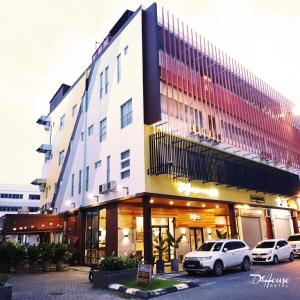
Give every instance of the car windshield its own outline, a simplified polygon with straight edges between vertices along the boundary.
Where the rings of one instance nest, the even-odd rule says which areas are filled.
[[[256,248],[273,248],[275,246],[275,242],[273,241],[267,241],[263,242],[257,245]]]
[[[300,241],[300,235],[293,235],[289,237],[288,240],[289,241]]]
[[[202,244],[197,250],[198,251],[220,251],[221,248],[223,243],[221,242],[206,242]]]

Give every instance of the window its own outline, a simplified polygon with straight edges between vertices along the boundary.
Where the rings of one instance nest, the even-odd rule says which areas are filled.
[[[108,87],[109,83],[108,74],[109,76],[108,71],[109,67],[107,66],[105,69],[105,94],[109,93],[108,92]]]
[[[101,165],[101,160],[97,161],[95,163],[95,169],[99,168]]]
[[[88,127],[88,136],[91,136],[93,133],[93,125],[92,125]]]
[[[75,175],[73,174],[72,173],[71,182],[71,195],[73,198],[74,194],[74,179]]]
[[[130,155],[130,150],[129,149],[127,150],[122,152],[121,155],[121,160],[128,158]]]
[[[129,159],[122,162],[121,161],[121,166],[122,170],[124,168],[126,168],[130,166],[130,160]]]
[[[78,194],[81,194],[81,186],[82,174],[82,170],[79,171],[78,182]]]
[[[121,174],[121,179],[124,179],[130,177],[130,169],[129,169],[125,171],[122,171]]]
[[[85,191],[88,191],[89,189],[89,166],[87,166],[86,169],[86,179],[85,177],[86,182],[85,187]]]
[[[120,53],[117,57],[117,83],[119,83],[121,79],[121,55]]]
[[[60,167],[63,163],[64,159],[64,150],[63,150],[59,152],[59,165]]]
[[[120,156],[121,156],[121,179],[124,179],[130,177],[130,168],[129,170],[130,164],[130,149],[123,151]]]
[[[127,55],[128,53],[128,44],[124,49],[124,55]]]
[[[72,115],[73,117],[76,113],[77,109],[77,104],[75,104],[72,109]]]
[[[109,182],[110,182],[110,156],[107,156],[107,164],[106,168],[107,166],[106,173],[106,181]]]
[[[101,72],[100,77],[100,100],[102,98],[103,94],[103,72]]]
[[[65,121],[65,115],[63,115],[60,119],[60,129],[61,131],[64,127]]]
[[[81,141],[85,140],[84,139],[84,132],[81,132],[80,137]]]
[[[29,200],[40,200],[40,195],[34,194],[29,194]]]
[[[100,122],[100,129],[99,134],[100,142],[104,141],[106,139],[107,129],[107,119],[105,118],[101,121]]]
[[[129,100],[121,106],[121,128],[123,128],[132,123],[132,101],[131,99]]]
[[[23,194],[15,194],[1,193],[0,196],[0,198],[9,199],[23,199]]]

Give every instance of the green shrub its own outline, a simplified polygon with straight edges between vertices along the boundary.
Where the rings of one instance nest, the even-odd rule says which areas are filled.
[[[41,254],[41,250],[40,250],[39,246],[35,245],[29,245],[27,248],[27,252],[28,258],[30,261],[31,262],[36,262],[39,258]]]
[[[64,261],[67,249],[67,245],[62,243],[56,243],[58,244],[53,244],[53,257],[54,262],[63,261]]]
[[[137,258],[125,257],[109,256],[111,257],[106,257],[102,259],[99,263],[99,269],[103,271],[114,271],[119,270],[132,269],[137,268],[140,261]]]
[[[0,286],[4,286],[8,279],[9,279],[9,275],[4,273],[0,273]]]
[[[26,249],[24,245],[17,244],[15,245],[14,254],[14,259],[13,259],[15,264],[18,263],[19,263],[25,260],[26,254]]]
[[[41,254],[41,258],[45,261],[51,261],[52,257],[53,259],[54,253],[54,244],[44,243],[46,244],[42,244],[40,247]]]
[[[11,265],[13,265],[13,264],[21,261],[24,260],[25,256],[25,250],[24,246],[21,245],[14,241],[6,241],[0,245],[0,262],[7,263]]]

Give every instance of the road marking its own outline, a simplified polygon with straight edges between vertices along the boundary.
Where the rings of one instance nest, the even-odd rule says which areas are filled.
[[[206,286],[214,284],[216,284],[216,282],[209,282],[211,283],[206,283],[199,286]]]
[[[241,277],[232,277],[234,278],[229,278],[227,279],[228,281],[231,280],[239,279]]]

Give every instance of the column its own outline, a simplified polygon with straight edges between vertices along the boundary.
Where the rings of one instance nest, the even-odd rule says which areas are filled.
[[[106,208],[106,241],[105,256],[111,256],[114,254],[116,257],[118,254],[118,202],[108,204],[105,208]]]
[[[292,221],[293,225],[294,233],[299,233],[299,229],[297,216],[297,212],[295,211],[291,211]]]
[[[272,224],[271,217],[266,216],[265,218],[266,222],[266,226],[267,236],[268,239],[274,239],[274,234]]]
[[[229,203],[228,206],[229,219],[230,225],[231,238],[236,238],[237,236],[237,231],[236,220],[234,204],[233,203]]]
[[[150,196],[146,196],[142,198],[143,212],[143,221],[144,241],[144,262],[147,264],[152,264],[152,230],[151,213],[151,209]]]

